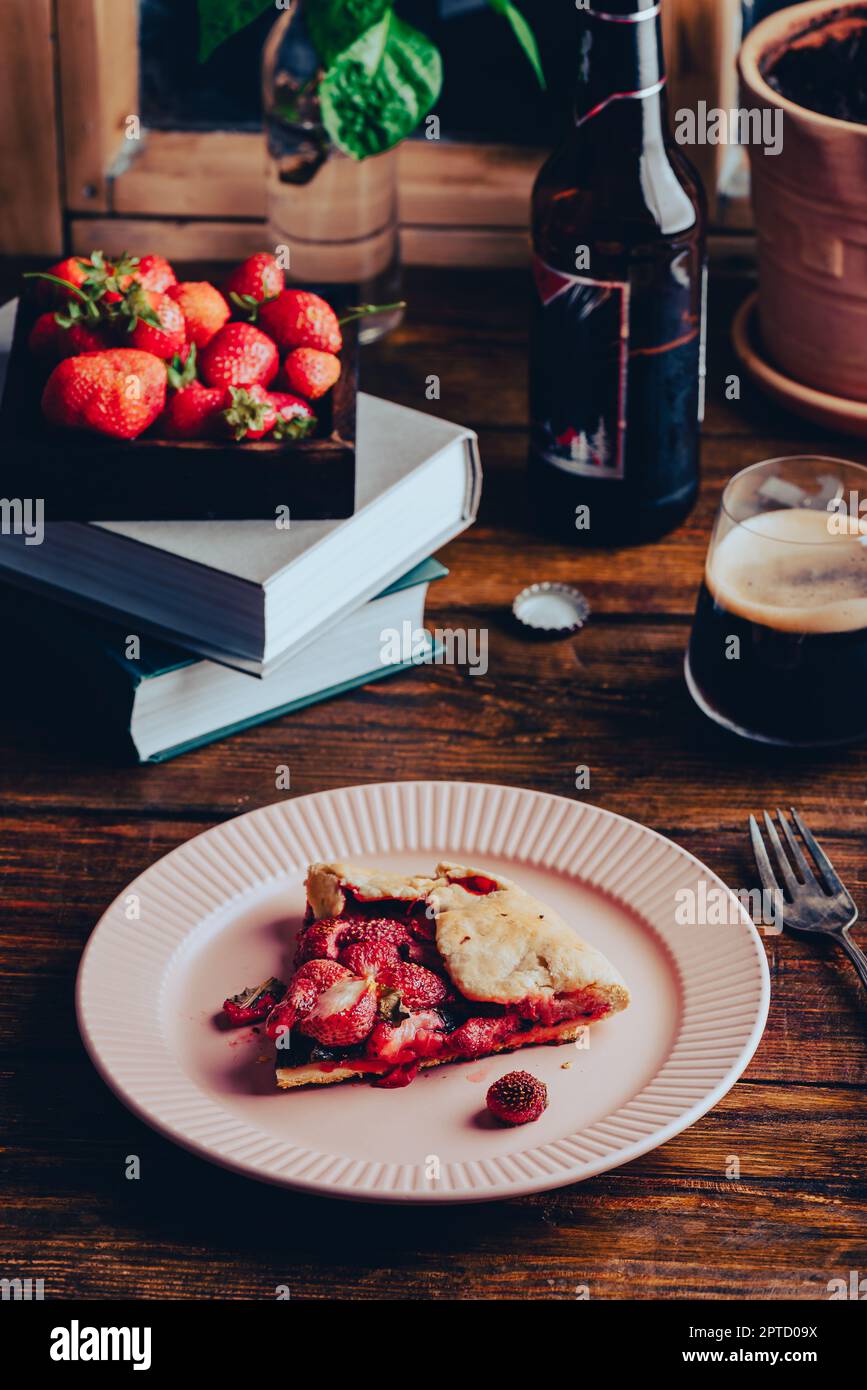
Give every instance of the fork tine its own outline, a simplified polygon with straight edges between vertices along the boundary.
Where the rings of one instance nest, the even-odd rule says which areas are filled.
[[[836,872],[830,860],[818,843],[796,810],[792,806],[791,813],[797,827],[813,857],[830,891],[848,893],[843,883]]]
[[[770,893],[779,893],[779,887],[776,881],[761,834],[758,824],[754,816],[750,814],[749,821],[750,838],[759,875],[763,888]]]
[[[776,813],[778,821],[784,832],[788,846],[797,867],[806,883],[818,886],[815,876],[801,848],[800,844],[792,831],[788,820],[783,811],[777,808]]]
[[[763,816],[767,832],[783,879],[791,897],[793,897],[798,888],[798,884],[785,853],[774,823],[767,811],[763,811]]]

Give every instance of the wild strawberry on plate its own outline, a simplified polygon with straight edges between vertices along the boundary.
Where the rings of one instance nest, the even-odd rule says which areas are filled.
[[[249,387],[228,387],[229,403],[223,412],[223,419],[238,442],[246,440],[252,442],[260,440],[273,431],[279,419],[272,398],[264,387],[255,384]]]
[[[258,320],[260,327],[274,339],[283,355],[298,347],[307,347],[331,354],[339,353],[343,345],[341,328],[335,311],[323,298],[309,291],[288,289],[260,309]]]
[[[512,1126],[522,1125],[537,1120],[548,1106],[548,1091],[544,1083],[526,1071],[513,1071],[502,1077],[489,1088],[486,1098],[487,1108],[501,1123]]]
[[[197,348],[204,348],[226,324],[231,316],[230,306],[216,287],[208,282],[180,282],[169,287],[165,293],[180,306],[184,315],[188,340],[195,344]]]
[[[279,354],[273,341],[250,323],[229,323],[210,342],[200,355],[200,372],[206,383],[212,386],[270,386],[279,370]]]
[[[326,394],[339,380],[341,373],[340,359],[332,354],[311,348],[295,348],[287,357],[283,366],[283,379],[291,392],[296,393],[310,400],[317,400]]]
[[[45,361],[58,362],[65,358],[88,352],[105,350],[112,345],[109,333],[98,325],[91,326],[84,320],[70,323],[68,327],[62,326],[54,312],[48,312],[39,316],[32,328],[28,341],[29,350],[37,357]]]
[[[166,363],[150,353],[130,348],[122,348],[68,358],[55,368],[46,385],[42,400],[43,413],[50,424],[75,429],[85,429],[116,438],[129,440],[137,438],[159,417],[165,406],[167,380]]]
[[[244,316],[255,321],[262,304],[279,296],[285,287],[285,276],[275,257],[269,253],[257,253],[232,271],[224,285],[225,295]]]

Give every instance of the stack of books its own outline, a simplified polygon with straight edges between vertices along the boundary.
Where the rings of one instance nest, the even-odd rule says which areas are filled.
[[[64,710],[88,715],[114,744],[116,735],[139,761],[157,761],[434,658],[432,638],[421,636],[427,587],[447,572],[430,555],[474,521],[482,485],[477,440],[471,430],[361,393],[358,401],[357,510],[347,521],[267,521],[45,523],[44,528],[15,526],[15,499],[4,499],[0,540],[0,613],[7,653],[16,652],[5,668],[39,684],[41,672],[62,669]],[[14,327],[14,305],[0,311],[0,391]]]

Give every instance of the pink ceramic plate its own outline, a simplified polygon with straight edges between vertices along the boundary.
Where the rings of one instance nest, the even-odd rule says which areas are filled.
[[[575,1182],[629,1161],[687,1128],[723,1096],[743,1072],[761,1037],[768,1009],[769,979],[764,950],[747,913],[727,890],[729,926],[677,926],[678,890],[724,887],[696,858],[649,829],[592,806],[537,792],[480,784],[411,782],[347,788],[298,798],[252,812],[201,834],[149,868],[108,908],[87,945],[78,976],[77,1003],[80,1031],[96,1067],[124,1103],[156,1130],[211,1161],[263,1180],[330,1195],[381,1201],[451,1202],[513,1197]],[[356,1084],[286,1093],[275,1090],[271,1049],[250,1029],[224,1033],[214,1020],[223,998],[274,974],[285,978],[305,903],[303,881],[308,861],[338,857],[403,870],[428,871],[440,857],[504,873],[554,907],[621,970],[633,992],[627,1012],[592,1026],[589,1046],[544,1047],[432,1070],[401,1091]],[[485,1091],[494,1079],[524,1066],[547,1082],[551,1105],[538,1122],[522,1128],[501,1129],[484,1112]]]

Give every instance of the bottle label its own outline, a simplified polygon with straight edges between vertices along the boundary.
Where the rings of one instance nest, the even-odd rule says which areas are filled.
[[[537,408],[534,424],[536,452],[550,464],[575,475],[600,479],[622,479],[625,471],[627,391],[629,360],[630,288],[627,283],[567,274],[534,257],[534,274],[542,307],[543,327],[538,339],[542,352],[534,364]]]
[[[541,303],[533,364],[533,451],[551,465],[573,475],[600,480],[628,480],[642,491],[664,497],[686,488],[695,470],[695,436],[704,408],[706,305],[704,273],[700,283],[688,249],[673,247],[667,264],[648,282],[646,271],[637,265],[631,282],[605,281],[563,272],[534,257],[534,274]]]

